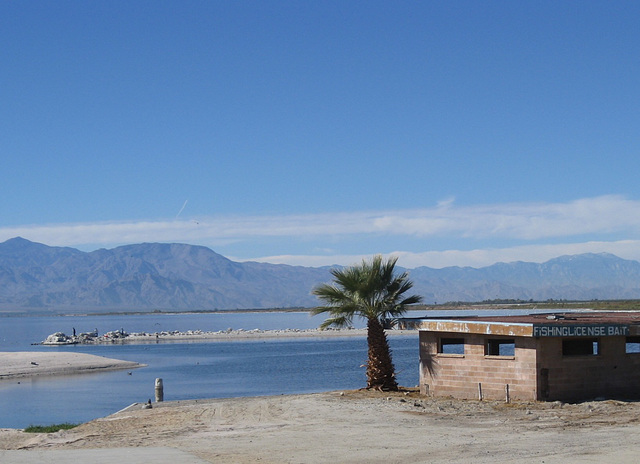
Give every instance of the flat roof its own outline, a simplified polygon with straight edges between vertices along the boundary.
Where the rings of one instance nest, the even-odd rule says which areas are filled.
[[[472,333],[494,335],[534,337],[591,337],[633,335],[640,335],[640,311],[620,311],[608,312],[586,311],[584,312],[556,312],[521,315],[495,316],[466,316],[444,317],[404,318],[398,320],[398,327],[402,329],[415,329],[433,332]]]

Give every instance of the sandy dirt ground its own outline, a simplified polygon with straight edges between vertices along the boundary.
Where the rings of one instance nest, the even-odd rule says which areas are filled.
[[[549,403],[506,403],[424,398],[414,391],[395,393],[360,391],[346,391],[306,395],[223,399],[157,403],[149,410],[138,404],[113,415],[86,423],[74,429],[50,434],[27,434],[19,430],[0,429],[0,450],[32,450],[28,451],[0,451],[0,457],[17,459],[21,456],[45,456],[48,450],[54,456],[66,449],[70,455],[81,450],[102,449],[106,457],[109,448],[125,454],[127,449],[140,453],[146,448],[152,453],[164,447],[206,463],[436,463],[636,463],[640,452],[640,402],[603,401],[575,404]]]
[[[0,380],[48,375],[63,375],[120,369],[132,369],[143,365],[134,362],[118,360],[104,357],[80,353],[38,352],[0,352]]]

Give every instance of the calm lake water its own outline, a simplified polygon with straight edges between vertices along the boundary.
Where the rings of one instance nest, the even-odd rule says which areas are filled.
[[[360,388],[366,385],[365,370],[362,366],[367,358],[366,337],[278,339],[110,345],[80,345],[60,347],[31,346],[55,332],[88,332],[97,328],[100,333],[123,328],[126,332],[141,332],[201,330],[210,331],[233,329],[301,329],[316,328],[324,320],[322,316],[311,317],[305,312],[270,312],[266,313],[160,314],[115,316],[0,317],[0,351],[66,351],[79,352],[144,363],[147,367],[131,370],[68,376],[10,380],[0,382],[0,427],[22,428],[32,424],[43,425],[64,422],[82,422],[111,414],[133,403],[154,399],[155,378],[163,378],[165,401],[188,399],[289,394]],[[389,337],[400,385],[413,386],[418,384],[418,332],[414,334]],[[446,316],[461,313],[448,311],[429,316]],[[424,312],[407,314],[410,317],[424,316]]]

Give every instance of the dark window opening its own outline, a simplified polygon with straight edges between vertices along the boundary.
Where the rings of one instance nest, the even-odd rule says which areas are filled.
[[[441,338],[439,346],[439,353],[444,354],[464,354],[464,338]]]
[[[639,354],[640,352],[640,337],[636,336],[634,337],[627,337],[626,339],[625,350],[626,353],[630,353]]]
[[[485,354],[489,356],[515,356],[515,339],[488,339],[485,350]]]
[[[599,354],[599,343],[597,339],[587,338],[585,339],[567,339],[562,341],[562,352],[563,356],[594,356]]]

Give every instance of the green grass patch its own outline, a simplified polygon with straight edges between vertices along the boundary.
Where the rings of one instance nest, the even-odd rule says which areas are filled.
[[[60,424],[55,424],[44,426],[31,425],[25,428],[23,432],[32,433],[52,433],[57,432],[61,430],[68,430],[76,427],[81,424],[62,423]]]

